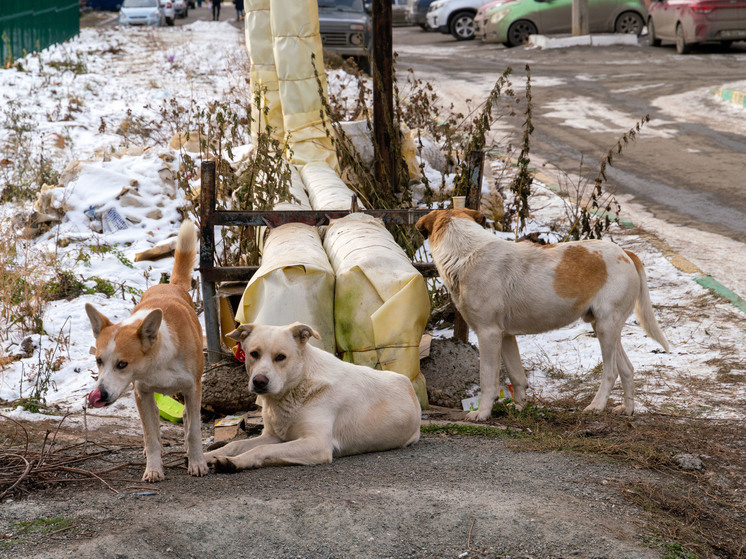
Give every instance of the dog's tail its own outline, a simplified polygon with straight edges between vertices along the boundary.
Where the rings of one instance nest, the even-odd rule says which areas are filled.
[[[665,336],[661,330],[654,315],[648,288],[646,275],[644,267],[639,257],[630,251],[625,251],[634,264],[640,279],[640,291],[636,300],[635,307],[635,314],[639,323],[648,336],[649,336],[660,344],[666,352],[669,352],[669,344]]]
[[[170,280],[170,284],[177,285],[188,291],[191,287],[192,272],[194,267],[197,251],[197,234],[194,223],[187,219],[183,221],[178,234],[175,252],[175,261]]]

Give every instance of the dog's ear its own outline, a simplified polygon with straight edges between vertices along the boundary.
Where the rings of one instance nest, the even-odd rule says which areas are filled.
[[[301,323],[297,322],[289,326],[289,327],[294,338],[297,339],[299,344],[303,345],[312,337],[317,339],[321,339],[320,335],[311,327]]]
[[[143,349],[146,352],[152,347],[156,340],[159,329],[162,322],[163,314],[161,309],[156,308],[149,313],[143,320],[138,329],[138,334],[140,338]]]
[[[243,342],[251,333],[254,328],[254,324],[240,324],[238,328],[224,335],[226,337],[239,342]]]
[[[481,211],[466,208],[466,209],[462,210],[467,213],[474,221],[484,227],[487,223],[487,220],[483,213],[479,212]]]
[[[437,210],[434,210],[419,219],[416,224],[416,228],[426,240],[432,232],[434,223],[437,217]]]
[[[111,321],[105,316],[98,311],[91,304],[87,303],[85,305],[85,309],[90,321],[95,338],[98,338],[102,330],[111,325],[112,325]]]

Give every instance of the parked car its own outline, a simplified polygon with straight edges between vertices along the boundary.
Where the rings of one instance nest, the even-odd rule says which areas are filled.
[[[318,10],[321,40],[324,50],[336,53],[343,57],[354,57],[359,67],[366,72],[370,72],[370,54],[372,50],[372,24],[370,3],[359,0],[318,0]]]
[[[188,16],[189,7],[188,0],[172,0],[174,6],[175,12],[178,17],[185,18]]]
[[[392,25],[398,26],[402,26],[409,25],[407,0],[392,0]]]
[[[172,0],[159,0],[164,12],[165,21],[168,26],[173,26],[175,22],[175,9]]]
[[[496,42],[511,47],[526,43],[530,35],[571,33],[572,27],[572,0],[498,0],[485,5],[478,11],[474,21],[475,35],[485,42]],[[647,11],[643,0],[588,0],[589,14],[589,29],[591,33],[601,33],[608,32],[641,34],[647,17]]]
[[[427,23],[427,14],[429,7],[433,2],[435,0],[408,0],[408,17],[410,24],[419,26],[425,31],[430,30]]]
[[[458,40],[470,40],[474,38],[474,18],[479,8],[491,0],[435,0],[429,7],[427,15],[427,25],[432,29],[451,35]]]
[[[124,0],[120,9],[119,14],[118,22],[123,25],[137,25],[160,26],[166,23],[166,16],[165,5],[158,0]]]
[[[651,46],[660,46],[662,40],[674,41],[678,54],[685,54],[690,51],[691,45],[707,42],[718,42],[728,47],[733,41],[746,40],[746,0],[732,0],[727,3],[721,0],[652,0],[648,9],[648,41]]]

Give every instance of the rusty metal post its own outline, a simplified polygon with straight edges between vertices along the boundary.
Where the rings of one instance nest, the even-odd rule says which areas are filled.
[[[375,175],[382,188],[387,188],[395,193],[399,191],[397,165],[391,149],[394,134],[393,73],[392,20],[392,0],[372,0],[373,22],[372,74],[373,78],[373,109],[375,160]]]
[[[469,165],[467,171],[468,175],[467,189],[465,207],[477,210],[480,208],[481,200],[481,191],[484,163],[484,152],[480,150],[473,150],[470,154]],[[469,334],[469,327],[457,309],[454,319],[454,339],[464,342],[468,342]]]
[[[219,361],[220,352],[220,340],[218,306],[214,281],[205,280],[204,272],[214,266],[214,253],[215,249],[214,228],[211,222],[211,214],[216,210],[216,161],[203,161],[201,165],[200,219],[201,235],[200,260],[200,270],[202,274],[202,287],[207,345],[207,363],[212,364]]]

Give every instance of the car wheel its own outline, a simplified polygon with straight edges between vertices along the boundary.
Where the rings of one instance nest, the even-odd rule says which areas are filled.
[[[173,26],[174,24],[174,18],[166,18],[166,22],[168,26]]]
[[[648,44],[653,47],[659,47],[661,44],[661,40],[656,37],[655,32],[654,24],[652,18],[648,22]]]
[[[188,17],[189,9],[188,7],[187,7],[184,12],[184,16],[182,17],[186,18]]]
[[[506,46],[513,47],[525,44],[529,41],[529,36],[537,34],[537,28],[532,22],[524,20],[520,20],[513,23],[509,28],[507,34],[507,41]]]
[[[678,54],[687,54],[691,51],[691,46],[686,41],[684,33],[683,26],[679,24],[676,29],[676,49]]]
[[[449,28],[450,34],[459,41],[468,40],[472,40],[474,37],[474,14],[466,11],[458,12],[452,16]]]
[[[617,19],[615,25],[615,33],[623,33],[640,35],[644,24],[642,17],[637,12],[623,12]]]

